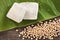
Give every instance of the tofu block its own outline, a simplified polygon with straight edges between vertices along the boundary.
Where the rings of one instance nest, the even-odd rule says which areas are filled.
[[[25,13],[25,9],[23,7],[19,6],[19,3],[14,3],[10,9],[6,16],[10,19],[18,23],[19,23],[23,20]]]
[[[20,3],[20,6],[24,7],[26,10],[26,12],[24,18],[26,20],[36,20],[38,15],[38,3],[34,2],[24,2]]]

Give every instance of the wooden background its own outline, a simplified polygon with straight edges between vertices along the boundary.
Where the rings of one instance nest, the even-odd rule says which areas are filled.
[[[16,32],[16,29],[18,29],[21,31],[24,29],[22,28],[15,28],[15,29],[7,30],[9,31],[0,32],[0,40],[23,40],[18,36],[19,32]],[[60,40],[60,36],[56,37],[55,36],[54,40]],[[55,17],[58,19],[60,18],[60,15],[59,17]],[[27,40],[31,40],[29,39],[24,39]],[[44,40],[49,40],[50,39],[46,39]],[[39,40],[43,40],[44,39],[41,39]],[[54,19],[53,17],[52,21]],[[44,21],[49,21],[47,20],[46,20]],[[35,24],[34,23],[34,25],[35,25]],[[34,38],[34,40],[35,40],[35,39]]]

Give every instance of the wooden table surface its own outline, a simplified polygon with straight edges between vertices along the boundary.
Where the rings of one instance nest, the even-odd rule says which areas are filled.
[[[16,29],[24,30],[22,29],[24,28],[15,28],[15,29],[7,30],[9,31],[0,32],[0,40],[21,40],[23,39],[19,38],[18,34],[20,33],[16,32]],[[55,36],[54,40],[60,40],[60,36],[56,37]],[[60,17],[56,17],[56,18],[60,18]],[[30,39],[26,39],[24,40],[28,40]],[[46,39],[44,40],[48,40],[50,39]],[[42,40],[44,39],[39,39]],[[34,38],[34,40],[35,40],[35,39]]]

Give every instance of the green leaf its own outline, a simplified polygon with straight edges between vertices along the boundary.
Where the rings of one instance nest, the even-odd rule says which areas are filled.
[[[18,27],[22,27],[29,24],[32,24],[36,22],[45,20],[59,16],[60,16],[60,5],[59,7],[60,0],[0,0],[0,31],[4,31],[14,28]],[[13,4],[15,2],[19,2],[17,3],[24,2],[35,2],[39,3],[39,7],[38,18],[37,20],[24,20],[20,23],[19,24],[7,18],[6,15],[9,10]]]

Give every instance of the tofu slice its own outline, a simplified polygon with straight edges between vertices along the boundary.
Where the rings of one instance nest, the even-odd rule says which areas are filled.
[[[25,13],[25,9],[23,7],[19,6],[19,3],[14,3],[10,10],[9,11],[6,16],[10,19],[18,23],[19,23],[23,20]]]
[[[34,2],[23,2],[19,4],[21,5],[19,6],[25,7],[26,11],[24,18],[26,20],[36,20],[38,15],[38,3]]]

